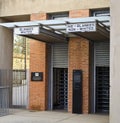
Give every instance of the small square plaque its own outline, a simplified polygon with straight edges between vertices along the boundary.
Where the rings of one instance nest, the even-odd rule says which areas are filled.
[[[31,81],[43,81],[43,72],[31,72]]]

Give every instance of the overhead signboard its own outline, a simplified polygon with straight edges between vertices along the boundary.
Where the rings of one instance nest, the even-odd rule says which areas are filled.
[[[39,26],[32,26],[30,27],[24,27],[14,28],[14,34],[21,35],[28,35],[32,34],[36,35],[39,34],[40,30]]]
[[[95,22],[92,22],[88,23],[83,23],[71,24],[67,24],[66,31],[69,32],[95,32],[96,30],[96,23]]]

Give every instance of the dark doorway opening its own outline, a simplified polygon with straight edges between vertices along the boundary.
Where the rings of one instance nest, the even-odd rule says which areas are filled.
[[[66,68],[54,68],[53,71],[53,109],[67,110],[68,104],[68,69]]]
[[[100,67],[96,67],[96,113],[109,113],[109,67],[102,67],[98,66]]]

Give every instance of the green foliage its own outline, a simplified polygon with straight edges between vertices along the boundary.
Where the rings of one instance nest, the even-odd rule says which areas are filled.
[[[14,39],[14,53],[25,54],[25,53],[29,54],[29,39],[25,37],[20,36],[16,36],[15,34]]]
[[[14,41],[13,54],[13,69],[26,69],[26,66],[28,69],[29,63],[29,50],[30,52],[29,43],[29,39],[24,37],[15,35],[14,37]]]
[[[19,36],[15,36],[14,41],[14,53],[23,54],[27,53],[26,52],[26,38],[24,37]]]

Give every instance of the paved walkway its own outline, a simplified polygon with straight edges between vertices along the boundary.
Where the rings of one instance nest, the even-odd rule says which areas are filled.
[[[83,115],[73,114],[65,112],[46,111],[34,112],[27,111],[23,110],[24,111],[20,111],[15,113],[11,115],[0,117],[0,123],[109,123],[108,120],[108,116],[106,115]]]

